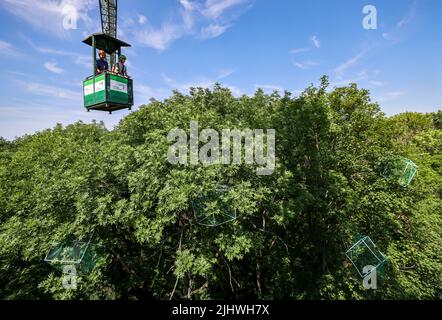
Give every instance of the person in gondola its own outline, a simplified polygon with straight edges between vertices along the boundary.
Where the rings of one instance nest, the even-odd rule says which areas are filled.
[[[97,76],[99,74],[105,73],[104,72],[109,70],[108,63],[106,60],[106,53],[104,50],[100,50],[99,53],[99,59],[97,59],[97,64],[96,68],[97,68],[96,72]]]
[[[126,56],[122,55],[119,58],[119,62],[113,66],[112,72],[118,75],[128,78],[130,78],[128,75],[127,71],[127,67],[125,65],[126,60]]]

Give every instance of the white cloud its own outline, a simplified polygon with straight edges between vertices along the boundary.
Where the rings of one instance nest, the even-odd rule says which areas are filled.
[[[412,20],[408,17],[405,17],[399,21],[396,26],[398,27],[396,28],[401,28],[411,21]]]
[[[370,84],[377,87],[381,87],[385,85],[382,81],[372,80],[368,82],[370,83]]]
[[[320,63],[315,61],[310,61],[298,62],[294,61],[293,64],[297,67],[304,70],[309,69],[312,67],[320,65]]]
[[[245,91],[240,88],[236,87],[237,86],[226,85],[226,89],[227,88],[231,91],[233,96],[237,97],[241,96],[245,94]]]
[[[76,9],[76,14],[77,22],[82,22],[87,27],[91,27],[95,22],[88,16],[88,12],[96,7],[97,5],[96,1],[92,0],[41,0],[37,1],[33,0],[1,0],[1,4],[11,13],[30,24],[36,29],[43,30],[53,35],[60,37],[65,37],[70,30],[66,30],[62,24],[66,17],[66,9],[68,6]]]
[[[182,5],[184,9],[188,11],[192,11],[196,9],[196,7],[195,3],[194,3],[189,0],[180,0],[180,4]]]
[[[38,95],[45,96],[53,98],[59,98],[79,101],[81,97],[81,92],[79,92],[62,88],[35,82],[31,82],[17,81],[21,86],[23,88],[27,91]]]
[[[347,70],[353,66],[365,55],[365,51],[362,51],[349,59],[334,69],[334,72],[337,78],[342,78],[342,77]]]
[[[332,87],[337,86],[335,87],[346,86],[352,83],[358,83],[362,81],[366,81],[368,80],[370,76],[368,72],[364,70],[359,72],[351,77],[348,77],[344,79],[339,77],[338,76],[337,80],[331,82],[330,85]]]
[[[321,45],[319,40],[316,35],[315,35],[310,38],[310,39],[313,44],[316,48],[320,48]]]
[[[300,48],[296,49],[293,49],[290,51],[292,54],[296,54],[309,51],[312,49],[309,48]]]
[[[201,9],[200,10],[203,15],[208,18],[213,19],[217,19],[227,10],[235,6],[236,6],[250,2],[247,0],[206,0],[203,8]]]
[[[209,26],[203,27],[201,29],[200,37],[203,39],[215,38],[219,36],[228,30],[231,26],[231,25],[210,24]]]
[[[13,98],[6,104],[0,104],[0,136],[10,139],[26,134],[30,134],[50,128],[53,128],[58,122],[64,125],[68,125],[80,120],[86,123],[91,123],[93,120],[105,122],[107,128],[112,129],[129,111],[122,110],[109,116],[108,113],[96,111],[86,112],[81,103],[81,93],[78,101],[62,99],[57,97],[28,99],[22,98]]]
[[[417,1],[415,0],[412,4],[407,14],[396,24],[396,28],[400,29],[410,23],[414,18],[416,14],[417,5]]]
[[[142,25],[146,24],[147,20],[147,17],[143,15],[139,15],[138,18],[138,23]]]
[[[407,13],[400,21],[396,23],[395,27],[393,28],[389,31],[383,33],[382,36],[384,39],[392,43],[392,44],[396,44],[403,40],[407,35],[407,32],[405,27],[412,22],[412,21],[416,15],[417,5],[417,1],[413,1],[413,2]]]
[[[11,43],[4,41],[0,40],[0,51],[1,51],[3,55],[10,57],[18,57],[22,55]]]
[[[57,67],[57,63],[53,62],[45,62],[44,65],[45,68],[51,72],[58,74],[60,74],[64,72],[63,68]]]
[[[182,83],[174,80],[163,73],[162,76],[163,80],[171,89],[175,89],[181,92],[188,92],[191,87],[198,88],[198,87],[202,88],[206,88],[210,89],[221,79],[225,78],[230,75],[234,73],[235,70],[227,69],[219,71],[216,78],[201,77],[197,77],[189,81]],[[241,96],[245,91],[235,86],[223,83],[223,87],[230,89],[234,96]]]
[[[255,90],[257,90],[259,88],[263,89],[264,91],[268,91],[272,92],[274,91],[283,92],[284,90],[285,89],[280,86],[274,85],[259,84],[256,84],[255,86]]]
[[[400,97],[405,95],[407,93],[403,91],[394,91],[392,92],[388,92],[381,96],[378,100],[379,102],[383,102],[393,100]]]
[[[190,34],[194,25],[194,19],[192,15],[193,7],[188,1],[180,1],[181,6],[178,21],[173,20],[164,22],[160,28],[155,28],[149,22],[142,30],[138,27],[133,33],[136,40],[141,44],[155,49],[159,51],[163,51],[169,47],[171,43],[186,35]]]
[[[187,33],[185,29],[182,28],[178,25],[167,23],[159,29],[155,29],[151,26],[149,26],[143,30],[135,31],[134,35],[136,39],[140,44],[162,51],[168,48],[171,43],[185,35]]]
[[[164,73],[162,73],[161,76],[164,82],[168,84],[170,84],[174,81]]]
[[[193,36],[204,40],[218,37],[232,27],[234,22],[240,15],[245,4],[251,4],[253,0],[208,0],[201,2],[186,0],[180,0],[178,8],[174,14],[165,21],[158,27],[153,26],[147,19],[144,25],[135,27],[129,25],[125,26],[134,37],[137,42],[142,45],[153,48],[159,51],[163,51],[170,47],[172,43],[186,36]],[[232,15],[228,16],[226,12],[234,7],[241,7],[235,9]],[[124,33],[129,33],[126,29]]]
[[[385,86],[385,83],[381,81],[372,79],[378,76],[380,72],[379,70],[368,71],[364,70],[357,72],[350,73],[352,72],[345,72],[351,74],[343,78],[343,73],[339,74],[341,76],[335,78],[330,84],[330,87],[335,87],[346,86],[352,83],[361,84],[363,81],[364,85],[368,84],[374,87],[381,87]]]
[[[223,79],[228,77],[236,72],[234,69],[222,69],[217,72],[217,79]]]
[[[78,65],[83,66],[84,68],[92,70],[92,63],[91,58],[90,56],[82,55],[76,55],[75,60],[74,58],[74,63]]]
[[[200,87],[201,88],[210,88],[214,85],[216,81],[211,79],[206,78],[202,77],[204,78],[197,79],[193,81],[186,82],[184,83],[178,84],[177,89],[181,91],[186,92],[192,87],[196,88]]]
[[[367,80],[366,79],[366,77],[360,76],[358,77],[357,77],[345,79],[330,83],[330,87],[336,87],[347,86],[350,84],[354,83],[358,83],[361,81]]]
[[[0,50],[4,51],[5,50],[11,50],[12,46],[10,43],[0,40]]]
[[[390,40],[390,34],[388,32],[384,32],[383,34],[382,32],[382,37],[387,40]]]
[[[75,64],[82,66],[86,68],[92,68],[91,63],[92,63],[91,58],[90,56],[75,53],[75,52],[68,51],[56,49],[46,47],[42,47],[38,46],[35,44],[29,39],[26,36],[22,35],[21,37],[36,51],[42,54],[58,55],[59,56],[70,57]]]
[[[171,91],[171,90],[164,88],[154,88],[150,86],[138,83],[135,83],[134,87],[134,91],[137,101],[138,99],[139,104],[147,104],[151,98],[156,98],[154,99],[161,100],[166,98],[170,95]]]
[[[8,71],[8,73],[9,73],[16,76],[21,77],[29,77],[30,75],[31,74],[17,71]]]

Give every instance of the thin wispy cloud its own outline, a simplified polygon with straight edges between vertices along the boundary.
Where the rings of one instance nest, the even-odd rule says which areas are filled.
[[[412,22],[416,15],[417,5],[418,7],[418,2],[415,0],[412,4],[407,14],[396,24],[396,28],[400,29]]]
[[[25,82],[20,80],[16,80],[27,92],[38,95],[53,98],[60,98],[69,100],[80,101],[79,95],[77,91],[70,90],[60,87],[48,85],[42,83],[32,82]]]
[[[225,25],[213,24],[208,25],[210,26],[202,27],[200,35],[201,40],[202,39],[206,39],[215,38],[221,35],[228,30],[231,26],[230,24]]]
[[[195,9],[189,1],[185,0],[181,0],[180,3],[181,7],[178,10],[178,17],[171,18],[165,22],[158,28],[155,27],[150,23],[146,21],[146,25],[142,28],[137,27],[132,31],[136,41],[143,45],[153,48],[159,51],[163,51],[169,47],[171,43],[193,32],[194,20],[193,13]],[[128,29],[132,28],[129,24]]]
[[[155,88],[151,86],[143,84],[136,83],[134,87],[134,92],[137,96],[138,101],[142,103],[143,104],[147,104],[151,98],[154,98],[158,100],[161,100],[165,98],[171,94],[171,90],[166,88]]]
[[[67,100],[64,98],[52,97],[47,99],[42,96],[42,98],[34,99],[31,105],[29,99],[15,99],[6,103],[0,104],[0,122],[1,136],[11,140],[17,137],[54,127],[58,123],[68,125],[80,120],[86,123],[90,123],[95,120],[105,122],[108,129],[112,129],[127,112],[122,111],[110,118],[107,113],[93,112],[85,112],[78,102],[73,100]]]
[[[391,91],[393,92],[388,92],[383,95],[378,99],[376,99],[380,102],[384,102],[393,100],[403,96],[407,93],[403,91]]]
[[[375,80],[373,80],[369,81],[370,84],[377,87],[381,87],[385,85],[384,82]]]
[[[9,74],[20,77],[29,77],[32,76],[28,73],[21,72],[17,71],[8,71]]]
[[[289,52],[295,55],[300,53],[307,52],[311,50],[310,48],[300,48],[296,49],[293,49]]]
[[[357,64],[360,60],[365,54],[367,52],[363,51],[361,52],[360,52],[355,55],[341,64],[333,70],[335,75],[338,79],[343,77],[346,71],[350,68]]]
[[[247,93],[242,89],[236,86],[230,85],[226,85],[226,89],[227,87],[231,92],[233,96],[238,97],[242,96],[243,95]]]
[[[290,53],[294,55],[296,55],[305,52],[311,51],[313,49],[310,47],[300,47],[302,48],[297,48],[290,50]],[[319,49],[321,46],[321,45],[320,41],[316,35],[314,35],[309,38],[310,43],[312,44],[313,48]]]
[[[164,73],[161,74],[163,80],[171,90],[177,90],[181,92],[188,92],[191,87],[196,88],[213,88],[216,83],[225,78],[229,76],[235,72],[236,70],[228,69],[218,71],[218,73],[215,77],[211,77],[201,76],[195,77],[189,81],[181,82],[175,80],[168,76]],[[227,83],[223,83],[223,87],[230,89],[234,96],[240,96],[246,92],[242,89],[236,86],[230,85]]]
[[[355,77],[347,78],[335,81],[333,81],[330,83],[330,87],[336,87],[347,86],[350,84],[355,83],[357,84],[368,79],[368,74],[363,72],[358,74]]]
[[[320,48],[321,46],[320,40],[318,39],[316,35],[315,35],[311,37],[310,40],[314,46],[316,48]]]
[[[312,68],[312,67],[320,65],[320,63],[315,61],[309,60],[307,61],[302,61],[304,62],[298,61],[292,61],[293,65],[296,67],[300,69],[305,70]],[[300,48],[296,48],[289,51],[293,55],[298,55],[302,53],[311,51],[312,49],[313,48],[304,47]],[[311,36],[313,37],[310,37],[310,41],[312,44],[314,48],[319,49],[320,47],[320,43],[319,39],[315,36]]]
[[[45,62],[44,65],[45,68],[49,71],[53,73],[60,74],[61,74],[65,71],[63,69],[57,66],[57,63],[53,62]]]
[[[141,29],[139,25],[135,28],[129,25],[125,26],[125,29],[131,30],[132,35],[138,43],[155,49],[159,51],[163,51],[169,48],[172,43],[184,37],[193,36],[202,40],[210,39],[218,37],[230,29],[238,17],[253,4],[253,0],[210,0],[200,1],[180,0],[176,12],[158,27],[151,24],[147,17],[143,22]]]
[[[172,79],[169,77],[163,72],[162,74],[161,72],[161,76],[163,80],[166,84],[171,84],[173,83],[173,79]]]
[[[216,78],[220,80],[228,77],[236,72],[234,69],[222,69],[217,72],[217,74]]]
[[[401,18],[401,20],[396,23],[395,27],[390,30],[383,33],[382,36],[384,39],[392,43],[392,44],[396,44],[400,42],[406,37],[407,33],[405,30],[407,25],[409,25],[413,20],[415,18],[418,4],[418,2],[414,0],[406,15],[405,16]]]
[[[263,84],[255,84],[255,90],[259,89],[263,89],[264,91],[268,91],[272,92],[274,91],[283,92],[284,90],[284,88],[280,86],[275,85]]]
[[[8,56],[11,57],[18,57],[22,56],[22,55],[15,46],[8,42],[1,40],[0,41],[0,50],[3,54]]]
[[[138,23],[142,25],[146,24],[147,22],[147,17],[143,15],[139,15],[138,18]]]
[[[20,36],[37,52],[41,54],[47,54],[51,55],[69,57],[76,64],[82,66],[86,68],[90,68],[91,64],[91,57],[89,56],[84,55],[75,53],[75,52],[57,49],[52,48],[48,47],[42,47],[37,45],[32,41],[30,39],[23,35]]]
[[[312,68],[312,67],[320,65],[320,62],[312,61],[307,61],[301,62],[293,61],[294,66],[295,66],[299,68],[304,70]]]
[[[76,9],[77,27],[81,22],[85,28],[90,28],[95,22],[88,16],[88,12],[97,6],[97,1],[91,0],[34,0],[0,0],[0,5],[6,9],[9,12],[31,25],[36,29],[45,31],[52,35],[59,37],[64,37],[68,35],[71,30],[66,30],[63,25],[63,23],[70,8]]]
[[[234,7],[245,4],[250,3],[250,1],[246,0],[207,0],[202,6],[198,6],[199,11],[206,17],[210,19],[217,19],[226,11]]]
[[[150,47],[159,51],[163,51],[168,48],[171,43],[187,34],[189,30],[183,29],[178,25],[172,24],[164,24],[160,29],[156,29],[150,26],[143,30],[135,31],[134,35],[137,42],[148,47]]]

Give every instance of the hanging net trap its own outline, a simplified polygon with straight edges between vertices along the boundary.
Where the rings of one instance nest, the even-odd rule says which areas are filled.
[[[389,178],[393,179],[397,181],[400,186],[406,187],[410,185],[417,172],[418,166],[414,164],[412,160],[406,158],[400,157],[390,157],[382,160],[381,165],[381,175],[385,178]]]
[[[366,277],[371,271],[372,269],[366,267],[371,266],[377,270],[382,270],[383,267],[387,260],[387,257],[378,250],[372,240],[368,236],[364,236],[358,241],[354,244],[346,251],[346,255],[356,269],[359,274],[362,278]]]
[[[230,188],[224,185],[220,185],[214,190],[209,192],[205,195],[200,195],[196,200],[192,201],[192,206],[196,220],[198,224],[209,227],[216,227],[234,220],[237,218],[237,213],[232,204],[231,200],[228,196]]]
[[[66,266],[74,266],[78,273],[84,275],[88,275],[94,268],[100,256],[98,252],[99,246],[91,243],[92,237],[91,235],[87,242],[80,241],[73,236],[68,236],[62,241],[53,245],[47,254],[44,261],[63,273]]]

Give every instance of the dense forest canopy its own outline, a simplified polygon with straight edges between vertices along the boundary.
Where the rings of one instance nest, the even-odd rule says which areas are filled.
[[[0,299],[227,299],[234,298],[281,299],[442,299],[442,111],[433,114],[405,113],[387,118],[370,98],[369,92],[354,85],[330,89],[324,77],[318,87],[311,86],[295,98],[289,92],[266,94],[260,89],[252,96],[234,97],[228,89],[217,84],[213,89],[192,88],[187,96],[178,92],[162,102],[154,100],[124,118],[114,130],[108,131],[102,123],[85,124],[80,122],[22,137],[10,142],[0,139]],[[274,174],[258,176],[255,164],[215,165],[172,165],[167,159],[169,146],[168,133],[176,127],[189,131],[190,121],[198,121],[200,128],[223,129],[276,129],[276,156]],[[70,236],[86,240],[90,235],[101,250],[91,273],[79,275],[76,290],[65,290],[61,273],[43,261],[52,245]],[[344,252],[362,235],[368,235],[389,259],[375,290],[364,290],[361,280]],[[211,197],[220,185],[229,186],[224,198],[237,215],[236,219],[215,227],[199,224],[195,214],[194,200],[205,196],[210,210],[218,212],[224,208],[222,203]],[[398,156],[410,159],[418,166],[418,171],[408,188],[398,184],[396,177],[385,177],[380,174],[380,163],[388,156]]]

